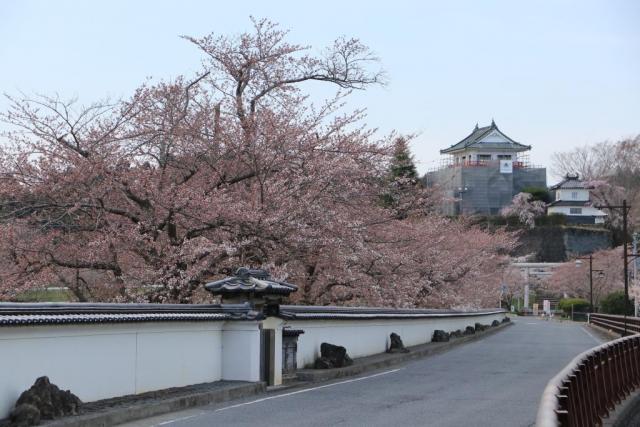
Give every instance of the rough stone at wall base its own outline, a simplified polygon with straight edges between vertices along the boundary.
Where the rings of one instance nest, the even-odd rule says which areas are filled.
[[[475,330],[478,331],[484,331],[486,328],[486,326],[479,323],[475,323]]]
[[[335,345],[327,343],[322,343],[320,347],[321,353],[321,357],[315,361],[315,369],[325,369],[338,368],[348,366],[353,363],[352,359],[348,355],[345,347]]]
[[[48,377],[44,376],[38,378],[32,386],[21,394],[16,403],[15,408],[11,411],[9,427],[24,427],[36,425],[42,420],[50,420],[69,415],[76,415],[82,403],[80,399],[68,390],[60,390],[56,385],[51,384]]]
[[[14,408],[10,416],[9,423],[5,425],[12,427],[28,427],[40,424],[41,417],[39,409],[35,406],[30,404],[21,404]]]
[[[390,333],[390,346],[388,350],[387,349],[387,353],[403,353],[410,352],[408,351],[410,350],[405,347],[401,338],[398,334],[394,333]]]
[[[432,341],[433,342],[445,342],[449,341],[450,337],[450,334],[442,330],[435,330],[433,334]]]

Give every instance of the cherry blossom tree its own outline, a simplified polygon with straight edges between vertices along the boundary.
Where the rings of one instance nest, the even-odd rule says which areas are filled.
[[[577,173],[583,180],[590,181],[596,185],[596,190],[591,193],[596,195],[596,201],[602,204],[614,199],[618,205],[625,198],[631,207],[630,223],[634,228],[640,226],[640,217],[638,213],[640,209],[640,134],[632,137],[613,142],[608,141],[577,148],[570,151],[555,153],[552,158],[553,164],[553,172],[558,176]],[[614,212],[609,212],[611,221],[610,226],[619,229],[619,216]]]
[[[612,249],[593,252],[593,269],[597,271],[593,272],[593,297],[594,305],[598,306],[602,298],[610,293],[624,288],[622,261],[622,247]],[[545,284],[548,290],[571,297],[583,298],[589,300],[590,294],[588,261],[582,260],[571,260],[556,268]]]
[[[420,188],[400,216],[380,204],[381,195],[388,189],[385,179],[393,155],[393,137],[379,138],[363,124],[363,110],[344,112],[343,101],[350,92],[384,81],[375,56],[358,39],[339,39],[320,55],[311,55],[308,48],[286,42],[287,33],[267,20],[253,20],[253,31],[233,37],[211,35],[200,38],[185,37],[205,55],[203,71],[194,76],[143,85],[128,99],[85,106],[56,97],[11,98],[11,108],[1,117],[13,127],[6,135],[11,144],[0,150],[0,298],[9,299],[26,289],[54,284],[66,285],[80,301],[198,302],[211,298],[201,288],[207,280],[231,273],[240,265],[268,268],[274,275],[300,285],[296,301],[309,304],[352,304],[411,306],[477,306],[485,303],[489,274],[500,268],[515,239],[505,232],[486,232],[465,222],[437,217],[416,200],[429,200],[430,192]],[[337,95],[319,104],[311,103],[299,84],[311,81],[338,87]]]
[[[622,205],[623,201],[627,196],[627,193],[623,187],[611,184],[611,183],[605,180],[595,180],[586,182],[591,187],[590,192],[591,204],[595,206],[618,206]],[[608,214],[605,221],[610,228],[620,230],[623,228],[623,222],[622,213],[617,209],[609,209],[603,208],[601,209]],[[632,219],[631,223],[635,222]]]
[[[533,194],[521,192],[515,195],[511,204],[506,206],[501,210],[501,214],[506,217],[509,216],[516,216],[521,223],[531,228],[535,228],[535,218],[539,216],[544,215],[546,211],[546,207],[545,203],[539,200],[534,200]]]

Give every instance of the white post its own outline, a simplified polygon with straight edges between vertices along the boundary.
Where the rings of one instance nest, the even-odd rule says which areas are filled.
[[[529,268],[525,266],[525,276],[524,297],[524,306],[522,310],[527,311],[529,307]]]

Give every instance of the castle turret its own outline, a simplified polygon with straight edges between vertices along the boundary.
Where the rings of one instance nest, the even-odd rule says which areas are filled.
[[[511,203],[512,197],[527,187],[546,188],[546,168],[531,166],[528,157],[531,146],[515,141],[499,129],[496,123],[492,120],[491,124],[483,127],[475,126],[471,133],[460,141],[439,152],[446,157],[439,168],[428,173],[425,177],[426,185],[438,185],[444,192],[446,197],[441,210],[445,215],[474,214],[497,215],[502,208]]]

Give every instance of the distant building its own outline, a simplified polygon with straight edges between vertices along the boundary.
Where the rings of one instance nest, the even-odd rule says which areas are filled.
[[[566,215],[568,223],[579,224],[603,224],[607,214],[598,208],[592,206],[590,191],[594,188],[580,179],[576,173],[575,175],[567,175],[563,181],[551,187],[550,190],[555,192],[555,200],[548,205],[547,214],[562,214]]]
[[[437,170],[428,172],[424,179],[428,186],[438,185],[444,192],[445,199],[441,211],[447,215],[474,214],[497,215],[503,207],[511,203],[513,197],[527,187],[546,188],[546,168],[532,166],[529,162],[527,153],[531,150],[531,146],[519,143],[504,134],[492,120],[491,125],[483,127],[476,126],[469,136],[448,148],[441,150],[440,153],[447,156]]]

